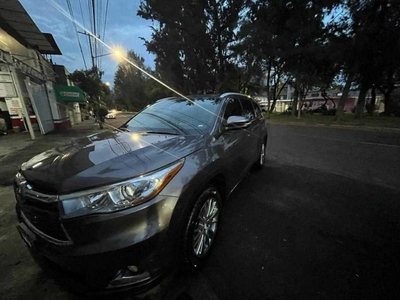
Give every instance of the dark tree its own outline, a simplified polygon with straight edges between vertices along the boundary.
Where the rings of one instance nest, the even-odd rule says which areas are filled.
[[[154,76],[157,77],[145,64],[144,59],[133,51],[128,51],[127,60],[119,63],[114,79],[114,84],[115,100],[118,106],[122,107],[128,110],[132,110],[139,111],[147,105],[153,103],[160,98],[165,97],[171,94],[171,92],[152,79],[130,63],[128,61],[129,61]]]
[[[230,47],[235,39],[235,34],[240,18],[240,14],[245,8],[245,0],[213,0],[193,1],[179,0],[175,1],[151,0],[142,1],[138,13],[141,17],[155,22],[153,29],[152,39],[145,42],[148,50],[156,55],[156,71],[165,82],[185,93],[221,92],[230,89],[228,77],[228,72],[236,69],[231,67],[231,54]]]

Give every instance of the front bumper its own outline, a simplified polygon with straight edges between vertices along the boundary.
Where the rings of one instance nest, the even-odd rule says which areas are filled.
[[[60,220],[63,227],[71,243],[61,245],[57,244],[40,234],[31,222],[25,218],[21,204],[17,202],[16,210],[21,223],[17,226],[21,236],[28,246],[33,257],[46,270],[52,269],[60,271],[70,278],[74,278],[78,285],[85,286],[84,292],[101,291],[130,288],[135,289],[139,292],[159,278],[170,265],[172,260],[171,233],[168,227],[177,199],[176,197],[159,196],[140,206],[108,214],[88,216],[72,219]],[[135,272],[129,271],[128,266],[134,266]]]

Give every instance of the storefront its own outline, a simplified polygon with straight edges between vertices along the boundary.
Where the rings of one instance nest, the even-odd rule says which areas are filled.
[[[3,1],[0,13],[0,103],[1,114],[9,118],[8,130],[21,131],[29,131],[32,139],[36,138],[34,130],[39,130],[43,134],[53,131],[55,127],[52,112],[50,95],[52,88],[52,83],[56,81],[56,75],[52,68],[52,64],[49,55],[61,55],[61,52],[51,34],[41,32],[19,1]]]
[[[53,109],[54,125],[57,130],[69,128],[73,125],[81,123],[83,118],[81,113],[80,106],[86,104],[85,95],[83,91],[79,87],[75,86],[69,86],[54,84],[53,87],[55,99],[56,101],[57,113],[54,113],[55,109]]]

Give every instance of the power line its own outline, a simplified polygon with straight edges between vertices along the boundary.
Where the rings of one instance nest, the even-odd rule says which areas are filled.
[[[89,44],[90,52],[91,53],[92,67],[96,66],[95,65],[95,62],[93,48],[94,43],[93,42],[91,38],[91,35],[87,34],[85,30],[85,33],[83,34],[87,35],[88,40]],[[93,32],[93,22],[92,17],[91,6],[90,4],[91,0],[87,0],[86,5],[87,3],[87,8],[88,18],[90,25],[91,32]]]
[[[97,36],[96,17],[96,11],[95,4],[95,0],[91,0],[92,13],[93,23],[93,33],[96,38]],[[97,50],[97,39],[94,39],[94,53],[96,57],[98,55]]]
[[[71,21],[72,22],[75,29],[76,36],[80,50],[84,64],[86,70],[87,68],[87,66],[85,58],[82,47],[80,41],[76,24],[75,22]],[[73,19],[75,19],[72,7],[70,0],[66,0],[67,6],[69,11],[72,18]]]
[[[92,16],[90,1],[92,0],[87,0],[88,16],[89,19],[91,32],[93,32],[93,24],[92,20],[93,21],[91,16]]]
[[[82,22],[85,28],[86,28],[86,24],[83,12],[82,3],[81,5],[81,0],[79,0],[80,11],[81,13]],[[89,41],[88,39],[87,42],[88,49],[90,48]]]
[[[99,38],[101,38],[100,33],[101,35],[102,27],[102,4],[101,0],[97,0],[97,14],[98,26],[97,30]],[[99,56],[97,60],[97,63],[99,67],[100,70],[101,66],[101,57]],[[101,43],[98,48],[98,52],[101,53],[102,53],[102,47]]]
[[[102,40],[105,40],[105,36],[107,23],[108,12],[109,0],[107,0],[106,3],[105,18],[103,31],[103,35]]]
[[[104,39],[106,23],[107,13],[108,7],[108,0],[107,1],[107,2],[98,0],[98,12],[99,10],[98,17],[98,30],[99,38]],[[104,51],[104,47],[101,43],[99,46],[99,53],[103,53]],[[101,68],[102,59],[100,55],[99,57],[99,62],[98,60],[99,68]]]
[[[65,26],[65,28],[68,28],[67,21],[67,19],[64,15],[63,17],[63,22]],[[71,35],[70,31],[66,29],[68,37],[72,40],[73,38]],[[61,6],[60,0],[57,0],[59,5]]]
[[[102,37],[103,41],[105,40],[106,36],[107,19],[108,15],[108,0],[106,2],[106,11],[104,15],[104,20],[103,35]],[[104,47],[101,48],[104,50]]]

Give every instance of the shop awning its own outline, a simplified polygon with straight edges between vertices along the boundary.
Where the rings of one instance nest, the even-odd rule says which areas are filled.
[[[6,1],[0,1],[0,27],[7,32],[22,44],[26,46],[31,46],[42,54],[61,55],[61,52],[52,35],[48,33],[42,33],[32,19],[18,0],[8,0]],[[46,5],[49,6],[48,2]]]
[[[80,88],[76,86],[73,86],[57,85],[55,83],[54,88],[56,96],[56,100],[60,102],[85,102],[85,97],[84,93]]]

